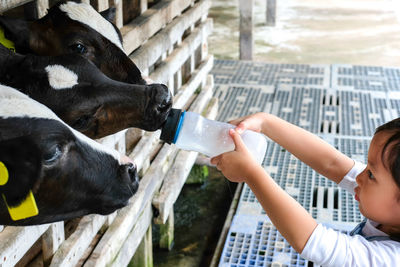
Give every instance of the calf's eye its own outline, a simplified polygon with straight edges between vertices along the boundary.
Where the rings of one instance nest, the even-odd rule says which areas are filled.
[[[60,145],[57,144],[53,146],[47,151],[46,152],[43,157],[45,164],[51,164],[55,162],[62,154],[62,150]]]
[[[87,49],[85,46],[79,43],[75,44],[74,44],[70,46],[71,51],[75,53],[82,54],[86,53]]]

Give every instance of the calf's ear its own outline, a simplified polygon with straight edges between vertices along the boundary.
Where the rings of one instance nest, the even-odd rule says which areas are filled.
[[[3,28],[5,37],[13,42],[15,46],[16,51],[23,54],[30,52],[29,39],[30,37],[29,22],[23,19],[15,18],[11,18],[3,16],[0,16],[0,26]]]
[[[116,8],[112,7],[100,12],[101,15],[107,20],[111,22],[114,22],[116,14]]]
[[[18,206],[27,196],[29,192],[40,177],[41,169],[41,154],[39,149],[29,136],[24,136],[0,141],[0,160],[4,165],[8,173],[8,180],[4,185],[0,186],[0,193],[3,194],[6,199],[9,206]],[[2,201],[2,196],[0,196],[0,201]]]

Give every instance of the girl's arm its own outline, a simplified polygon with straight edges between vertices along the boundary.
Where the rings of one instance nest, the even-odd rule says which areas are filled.
[[[273,115],[265,113],[256,113],[256,114],[234,120],[230,123],[237,125],[236,130],[240,133],[246,129],[261,132],[290,152],[292,154],[319,173],[337,183],[341,181],[346,173],[351,169],[354,164],[353,160],[346,156],[317,136],[303,129]]]
[[[309,238],[317,225],[316,221],[312,217],[300,204],[277,185],[274,181],[265,171],[262,166],[257,164],[252,158],[252,156],[245,146],[239,134],[235,131],[231,129],[230,133],[235,143],[235,151],[229,152],[212,158],[211,162],[217,166],[229,180],[236,182],[246,182],[249,186],[257,198],[274,225],[297,252],[301,253]]]

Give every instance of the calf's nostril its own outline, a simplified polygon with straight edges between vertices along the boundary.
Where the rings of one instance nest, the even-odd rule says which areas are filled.
[[[127,169],[130,179],[132,183],[138,183],[138,178],[137,169],[135,165],[133,164],[129,164],[128,169]]]

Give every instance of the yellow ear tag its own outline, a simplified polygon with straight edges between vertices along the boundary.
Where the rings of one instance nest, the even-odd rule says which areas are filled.
[[[26,198],[19,206],[13,207],[9,207],[7,203],[7,201],[4,195],[4,193],[2,196],[5,202],[9,212],[10,216],[14,221],[23,219],[35,216],[39,214],[35,199],[31,190],[29,192]],[[0,161],[0,186],[4,185],[8,182],[9,174],[7,169],[3,162]]]
[[[8,177],[9,177],[8,171],[6,167],[3,162],[0,161],[0,186],[1,186],[5,185],[8,181]]]
[[[19,206],[13,207],[9,207],[6,200],[5,196],[3,194],[3,198],[7,206],[9,213],[11,217],[14,221],[23,219],[35,216],[39,214],[35,199],[31,190],[29,192],[26,198]]]
[[[11,40],[7,39],[6,38],[2,27],[0,27],[0,43],[7,48],[12,51],[15,52],[15,46],[13,42]]]

